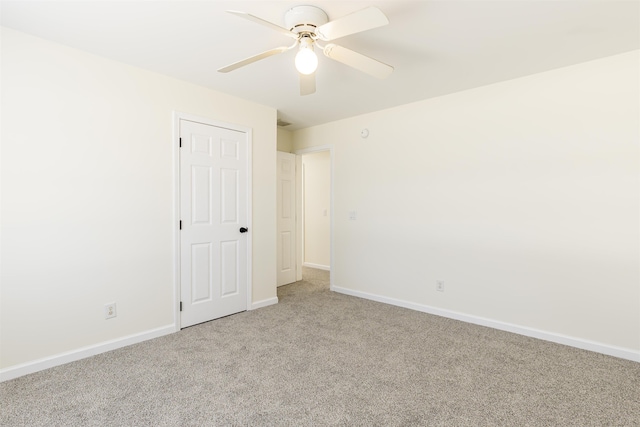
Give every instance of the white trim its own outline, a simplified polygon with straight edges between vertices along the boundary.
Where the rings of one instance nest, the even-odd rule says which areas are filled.
[[[430,306],[345,288],[336,286],[331,289],[336,292],[418,311],[483,326],[569,346],[633,361],[640,362],[640,352],[632,349],[614,346],[592,341],[544,331],[536,329],[499,321]]]
[[[174,232],[173,236],[174,280],[174,319],[175,331],[181,330],[179,305],[181,300],[180,285],[180,233],[178,225],[180,220],[180,158],[179,154],[180,120],[185,120],[237,131],[245,133],[247,138],[247,226],[249,230],[247,234],[247,311],[252,305],[252,217],[253,213],[252,206],[252,169],[253,139],[252,128],[211,119],[209,118],[177,111],[173,111],[173,136],[172,140],[174,168],[173,192],[174,198],[173,216]]]
[[[330,266],[317,264],[305,262],[304,261],[303,266],[318,269],[328,271],[330,271]]]
[[[302,265],[304,258],[303,250],[304,252],[303,235],[304,224],[303,209],[303,173],[304,175],[302,160],[302,156],[298,155],[295,155],[296,169],[296,175],[295,179],[296,191],[295,199],[296,205],[296,281],[302,280]]]
[[[277,297],[274,297],[255,302],[251,304],[249,310],[253,310],[266,307],[272,305],[278,304],[278,299]]]
[[[251,308],[253,299],[252,294],[252,252],[253,230],[252,224],[253,212],[252,202],[253,196],[252,173],[253,159],[252,155],[253,151],[253,139],[252,128],[245,128],[244,132],[246,133],[247,141],[247,186],[246,190],[247,198],[247,223],[246,227],[248,228],[247,237],[247,287],[247,309]]]
[[[175,332],[175,325],[168,325],[166,326],[154,329],[144,332],[130,335],[90,346],[82,347],[78,349],[10,367],[0,370],[0,382],[9,380],[40,371],[72,362],[106,352],[170,334]]]
[[[296,218],[298,223],[300,224],[300,237],[296,236],[296,245],[301,245],[301,265],[297,263],[296,267],[299,271],[299,280],[302,280],[302,266],[306,257],[306,207],[305,209],[307,195],[305,191],[306,185],[306,170],[307,168],[301,156],[299,155],[293,155],[297,158],[300,158],[301,167],[300,172],[301,176],[299,181],[301,186],[300,190],[297,194],[301,194],[300,201],[300,210],[301,214]]]
[[[180,330],[180,309],[179,304],[181,299],[180,290],[180,258],[181,254],[180,245],[180,232],[179,228],[180,214],[180,149],[179,145],[180,133],[180,120],[183,114],[173,111],[173,137],[171,141],[174,165],[173,172],[173,203],[173,254],[173,284],[174,288],[173,317],[176,332]]]
[[[334,144],[328,144],[326,145],[322,145],[296,150],[292,152],[298,156],[302,156],[300,155],[325,151],[329,151],[330,157],[330,265],[335,265],[334,260],[334,245],[333,247],[334,239],[334,181],[335,183],[334,174]],[[334,290],[334,276],[332,270],[328,268],[329,276],[330,290]],[[298,238],[298,242],[301,242],[300,238]]]

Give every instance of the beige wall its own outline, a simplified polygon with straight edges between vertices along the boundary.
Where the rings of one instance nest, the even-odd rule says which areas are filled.
[[[277,151],[292,152],[292,132],[278,127],[277,130]]]
[[[330,268],[330,262],[330,156],[329,150],[321,152],[301,155],[304,174],[303,182],[304,186],[303,192],[304,204],[304,263],[310,266],[320,268]]]
[[[173,110],[249,127],[253,129],[252,270],[253,302],[276,297],[275,222],[276,110],[207,89],[78,51],[7,29],[2,29],[2,260],[0,368],[5,368],[162,328],[174,324],[174,207]],[[116,301],[118,318],[104,321],[103,304]]]
[[[436,309],[537,332],[622,352],[640,360],[639,105],[639,55],[637,51],[296,131],[293,136],[295,150],[334,142],[334,254],[332,272],[335,286],[357,293]],[[445,281],[445,293],[434,290],[437,280]],[[369,138],[361,139],[360,130],[369,128]],[[348,220],[348,211],[357,211],[357,220]]]

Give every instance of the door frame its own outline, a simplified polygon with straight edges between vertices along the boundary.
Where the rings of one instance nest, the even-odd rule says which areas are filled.
[[[181,258],[180,235],[180,159],[180,120],[186,120],[245,133],[247,137],[247,225],[249,232],[247,238],[247,311],[252,310],[252,199],[252,128],[245,126],[219,121],[205,117],[177,111],[173,111],[172,147],[173,159],[173,231],[173,257],[174,263],[173,276],[173,317],[176,332],[181,330],[180,302],[181,298],[181,286],[180,281],[181,275],[180,264]]]
[[[302,178],[302,155],[307,154],[311,154],[319,152],[328,151],[330,159],[330,204],[329,208],[330,216],[330,268],[329,272],[330,280],[330,290],[334,291],[334,188],[334,144],[327,144],[292,151],[296,156],[296,183],[297,187],[296,192],[296,218],[297,216],[296,226],[297,268],[298,280],[302,280],[303,248],[303,231],[302,227],[303,223]]]

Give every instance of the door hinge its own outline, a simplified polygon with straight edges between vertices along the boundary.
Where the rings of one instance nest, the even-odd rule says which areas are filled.
[[[182,222],[180,219],[179,224],[179,228],[181,231],[182,227]]]
[[[182,301],[180,301],[180,312],[182,312]]]
[[[182,140],[183,139],[179,138],[179,146],[181,149],[182,145]]]

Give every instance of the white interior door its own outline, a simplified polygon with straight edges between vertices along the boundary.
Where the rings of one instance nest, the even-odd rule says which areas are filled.
[[[181,119],[179,123],[181,143],[180,154],[180,207],[181,229],[180,235],[181,257],[180,263],[181,327],[185,327],[242,311],[247,310],[248,241],[251,232],[246,230],[248,223],[248,138],[247,133]]]
[[[283,152],[277,152],[277,232],[278,236],[277,241],[277,286],[285,285],[296,281],[296,225],[295,218],[296,206],[295,199],[296,193],[295,189],[296,175],[296,158],[295,154]]]

